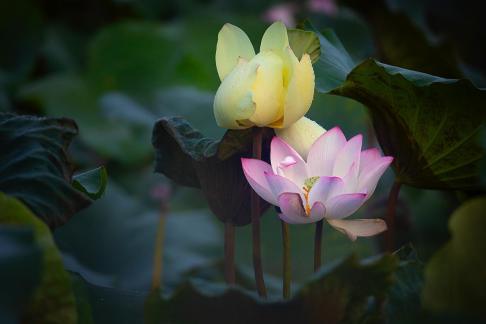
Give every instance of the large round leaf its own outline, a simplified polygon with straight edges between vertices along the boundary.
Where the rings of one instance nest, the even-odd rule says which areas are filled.
[[[171,322],[182,323],[333,323],[355,323],[363,321],[368,315],[377,311],[376,305],[368,309],[368,301],[377,298],[383,298],[392,281],[392,274],[397,265],[396,258],[391,256],[385,256],[373,262],[365,264],[358,262],[357,257],[351,257],[325,268],[309,281],[288,301],[277,299],[263,300],[251,293],[240,288],[229,288],[223,285],[210,283],[203,280],[195,280],[183,286],[168,299],[152,293],[146,304],[146,322],[151,323],[167,323]]]
[[[66,149],[77,132],[77,126],[71,119],[41,118],[29,116],[18,116],[10,114],[0,114],[0,190],[23,201],[35,214],[52,227],[62,225],[79,210],[89,205],[91,200],[85,195],[71,186],[72,166],[69,162]]]
[[[470,189],[477,187],[478,175],[478,161],[484,156],[483,151],[476,142],[476,137],[486,118],[486,91],[475,87],[467,80],[446,79],[381,63],[370,58],[355,67],[351,58],[335,35],[327,31],[319,36],[322,54],[315,66],[317,90],[322,93],[329,93],[355,99],[368,107],[378,139],[385,153],[395,157],[394,164],[398,182],[423,188],[442,189]]]
[[[362,63],[352,70],[343,85],[331,92],[358,100],[369,108],[377,136],[386,154],[395,157],[397,179],[402,183],[424,188],[441,189],[470,189],[477,186],[479,169],[478,162],[485,154],[477,142],[477,136],[486,118],[486,110],[481,108],[486,104],[486,91],[474,87],[469,81],[445,79],[426,74],[383,64],[370,59]]]
[[[241,165],[241,157],[251,157],[252,129],[240,131],[228,130],[220,141],[207,138],[182,118],[176,117],[161,118],[154,126],[152,141],[156,151],[156,172],[162,173],[179,184],[192,187],[201,188],[208,201],[210,208],[218,218],[225,222],[229,221],[236,225],[245,225],[250,223],[250,199],[251,189],[243,173]],[[265,130],[264,140],[266,144],[262,147],[268,147],[268,140],[273,132]],[[262,213],[269,205],[262,200],[261,207]],[[269,153],[264,151],[264,158]]]

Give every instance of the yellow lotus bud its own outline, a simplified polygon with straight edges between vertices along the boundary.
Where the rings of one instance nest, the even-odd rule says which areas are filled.
[[[269,27],[264,34],[261,42],[260,51],[256,56],[248,36],[239,28],[230,24],[225,24],[219,33],[216,54],[216,64],[218,73],[222,82],[216,94],[214,105],[214,112],[217,124],[221,127],[231,129],[242,129],[254,126],[278,128],[284,128],[294,123],[307,113],[313,100],[314,90],[314,73],[309,54],[304,54],[299,62],[289,45],[287,30],[284,24],[280,22],[276,22]]]
[[[284,129],[275,129],[276,134],[280,137],[300,154],[303,159],[307,159],[308,153],[312,145],[317,139],[319,137],[327,131],[317,123],[305,117],[303,117],[288,127]]]

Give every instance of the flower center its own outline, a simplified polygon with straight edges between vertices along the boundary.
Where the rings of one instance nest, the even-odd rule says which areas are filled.
[[[311,208],[309,200],[309,195],[310,191],[319,178],[318,176],[314,176],[314,177],[307,178],[304,183],[303,189],[304,193],[305,203],[305,211],[307,216],[309,216],[311,211]]]

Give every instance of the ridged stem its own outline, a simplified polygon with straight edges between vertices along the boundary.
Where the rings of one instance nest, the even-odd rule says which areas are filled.
[[[255,280],[258,294],[262,297],[266,297],[267,293],[264,280],[261,253],[260,220],[260,214],[261,210],[260,203],[260,198],[252,189],[251,196],[251,212],[252,234],[252,243],[253,263]],[[253,129],[253,141],[252,145],[253,153],[253,158],[261,160],[262,144],[263,128],[255,127]]]
[[[314,248],[314,272],[317,272],[321,266],[322,242],[323,224],[323,220],[321,220],[316,223],[315,227]]]
[[[160,210],[155,242],[155,247],[154,252],[152,280],[151,286],[152,290],[159,290],[161,286],[161,281],[163,269],[163,249],[165,234],[165,226],[167,214],[167,210],[166,206],[162,206]]]
[[[291,268],[290,247],[289,226],[285,221],[281,221],[283,249],[283,299],[289,299],[291,295]]]

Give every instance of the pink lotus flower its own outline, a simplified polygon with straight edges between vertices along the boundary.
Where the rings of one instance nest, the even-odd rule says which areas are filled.
[[[306,161],[291,147],[279,137],[274,137],[271,143],[271,165],[261,160],[242,158],[242,165],[245,176],[251,186],[260,197],[281,209],[279,216],[283,221],[292,224],[302,224],[316,222],[324,218],[333,227],[346,234],[351,240],[355,240],[358,236],[373,236],[386,230],[386,223],[380,219],[366,219],[344,220],[345,218],[356,212],[373,193],[380,178],[394,159],[388,156],[383,157],[375,147],[361,152],[362,142],[362,135],[358,135],[347,141],[340,128],[336,127],[322,134],[312,145],[308,153]]]

